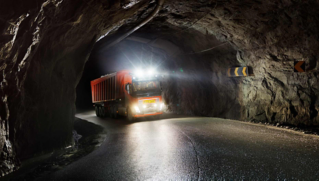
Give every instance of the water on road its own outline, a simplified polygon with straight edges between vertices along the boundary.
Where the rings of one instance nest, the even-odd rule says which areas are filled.
[[[306,135],[292,131],[272,127],[216,118],[189,117],[183,118],[171,115],[159,120],[140,120],[131,124],[124,119],[97,118],[92,111],[80,113],[75,116],[103,126],[107,131],[107,138],[100,147],[92,153],[69,165],[65,168],[50,175],[50,179],[61,180],[217,180],[221,179],[244,180],[285,180],[315,180],[319,178],[319,136]]]

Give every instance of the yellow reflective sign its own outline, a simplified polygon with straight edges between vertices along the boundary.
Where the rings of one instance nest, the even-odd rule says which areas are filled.
[[[157,101],[155,100],[145,100],[142,102],[146,104],[149,103],[155,103]]]
[[[242,70],[243,76],[247,76],[246,72],[246,68],[248,67],[243,67],[243,72]]]
[[[235,75],[238,76],[239,76],[238,73],[238,67],[236,67],[235,70]]]

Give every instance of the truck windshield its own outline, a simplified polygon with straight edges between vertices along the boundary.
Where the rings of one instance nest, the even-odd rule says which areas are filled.
[[[141,81],[133,82],[133,91],[136,93],[146,93],[159,92],[160,90],[160,85],[159,81],[154,80],[150,80],[148,81]]]

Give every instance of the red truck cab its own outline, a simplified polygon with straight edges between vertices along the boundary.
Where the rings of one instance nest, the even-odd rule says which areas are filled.
[[[91,81],[92,101],[94,104],[97,116],[102,117],[108,115],[115,118],[119,115],[123,116],[127,116],[128,120],[132,121],[137,118],[143,117],[154,116],[159,117],[163,112],[163,106],[164,106],[161,94],[161,84],[159,80],[159,76],[151,72],[145,74],[141,71],[122,70],[122,71],[117,72],[103,76],[101,78]]]

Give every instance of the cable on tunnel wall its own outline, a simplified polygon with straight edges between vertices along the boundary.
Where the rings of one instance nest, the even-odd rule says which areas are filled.
[[[153,19],[158,13],[162,7],[165,1],[166,0],[157,0],[157,5],[156,7],[150,15],[144,20],[135,27],[124,34],[109,44],[105,47],[103,48],[103,52],[104,51],[109,48],[113,46],[129,36],[130,35],[142,27]]]

